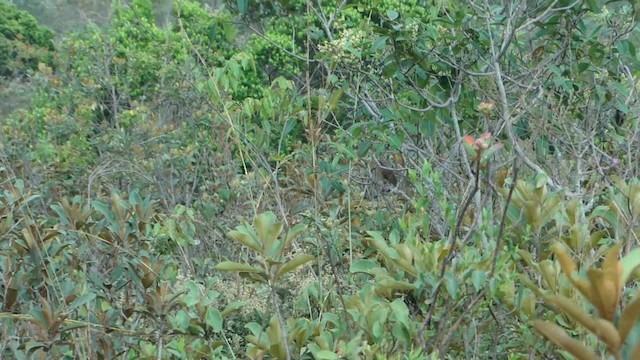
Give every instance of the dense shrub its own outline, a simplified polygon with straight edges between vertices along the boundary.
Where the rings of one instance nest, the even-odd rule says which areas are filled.
[[[149,0],[114,0],[109,24],[65,35],[55,47],[55,65],[42,60],[28,71],[34,89],[28,106],[1,120],[0,263],[0,349],[2,357],[111,358],[391,359],[528,358],[611,355],[626,360],[640,348],[640,301],[636,296],[640,202],[640,168],[633,148],[640,136],[635,15],[627,2],[540,2],[515,6],[498,2],[440,1],[230,1],[216,10],[188,0],[159,3]],[[15,40],[6,40],[0,46],[9,49]],[[158,22],[158,5],[166,16]],[[542,334],[559,348],[540,340]]]
[[[52,62],[52,52],[54,49],[53,39],[54,35],[53,31],[39,24],[35,18],[28,13],[20,10],[15,6],[9,3],[2,1],[0,4],[0,76],[16,76],[23,75],[29,70],[37,70],[39,62],[50,66]]]

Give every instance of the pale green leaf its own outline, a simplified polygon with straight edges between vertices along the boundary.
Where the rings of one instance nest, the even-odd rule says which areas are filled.
[[[315,359],[318,360],[337,360],[341,358],[336,354],[336,353],[329,350],[320,350],[314,354]]]
[[[471,277],[472,283],[476,291],[480,291],[481,290],[483,285],[486,280],[486,272],[481,270],[474,270],[472,273]]]
[[[620,259],[620,263],[623,267],[623,271],[622,275],[621,284],[626,284],[628,280],[629,280],[631,276],[640,265],[640,248],[636,248]]]
[[[278,271],[276,277],[278,278],[287,273],[298,268],[304,264],[314,259],[314,256],[306,254],[302,254],[296,256],[292,259],[284,264]]]
[[[243,264],[229,261],[225,261],[220,263],[214,267],[216,270],[223,271],[244,272],[247,273],[258,273],[263,271],[255,267],[247,264]]]
[[[265,254],[271,254],[275,242],[283,230],[283,224],[277,222],[277,219],[274,213],[269,211],[269,212],[262,213],[256,216],[254,220],[254,227],[265,252]]]
[[[222,330],[222,328],[223,320],[222,315],[218,309],[214,307],[209,307],[207,310],[205,319],[207,326],[209,326],[214,332],[218,332]]]
[[[248,233],[244,231],[234,230],[230,230],[228,236],[239,242],[243,245],[259,253],[262,253],[262,249],[256,240]]]
[[[303,224],[297,224],[290,229],[287,234],[285,240],[284,248],[287,248],[294,239],[303,232],[306,228],[307,227]]]

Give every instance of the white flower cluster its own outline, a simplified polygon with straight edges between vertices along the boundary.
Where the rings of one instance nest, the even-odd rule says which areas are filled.
[[[404,25],[404,29],[407,33],[409,38],[413,41],[417,41],[421,31],[419,22],[413,21],[409,22]]]
[[[320,52],[329,56],[331,60],[337,63],[352,65],[357,65],[360,61],[362,56],[361,54],[366,39],[366,35],[364,31],[357,29],[345,29],[340,35],[331,41],[319,45]]]

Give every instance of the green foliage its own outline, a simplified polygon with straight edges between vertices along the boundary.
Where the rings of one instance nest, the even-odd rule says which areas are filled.
[[[577,269],[575,264],[561,246],[557,246],[553,249],[558,258],[564,274],[575,288],[586,298],[597,311],[597,316],[593,316],[582,310],[579,304],[574,303],[570,298],[560,295],[550,295],[545,297],[545,301],[552,304],[579,324],[598,337],[607,347],[607,352],[616,358],[633,359],[640,349],[640,342],[638,342],[638,316],[640,316],[640,299],[632,299],[625,307],[623,311],[619,309],[620,300],[623,294],[623,288],[626,282],[625,271],[632,272],[637,268],[640,262],[636,254],[631,254],[618,263],[617,256],[621,246],[615,246],[608,250],[602,265],[602,269],[591,268],[586,271],[588,280],[574,278],[574,273]],[[572,338],[560,327],[552,322],[546,321],[535,321],[534,325],[538,331],[550,340],[578,358],[583,359],[596,359],[600,357],[578,341]],[[623,264],[627,265],[626,270]]]
[[[1,120],[0,269],[1,357],[148,358],[400,359],[549,357],[557,351],[627,356],[637,344],[636,277],[640,188],[633,147],[638,132],[636,15],[628,2],[548,2],[514,8],[500,2],[436,1],[230,1],[214,10],[193,0],[114,0],[109,21],[61,36],[53,49],[51,36],[14,9],[4,12],[22,20],[0,22],[0,29],[26,28],[23,38],[0,36],[0,51],[9,58],[10,75],[29,74],[30,104]],[[40,33],[42,55],[17,41]],[[537,329],[565,350],[541,342]],[[41,8],[54,8],[58,1],[48,0]],[[625,249],[619,264],[616,251]]]
[[[199,283],[181,278],[176,259],[155,249],[157,230],[168,221],[155,211],[155,202],[141,198],[136,191],[125,197],[113,193],[111,198],[96,200],[90,207],[78,197],[52,205],[55,215],[50,219],[32,218],[25,207],[38,198],[29,194],[21,181],[3,191],[2,200],[5,219],[2,252],[3,275],[6,286],[1,302],[4,315],[1,320],[8,336],[4,355],[14,358],[36,356],[40,353],[111,357],[118,353],[126,353],[130,356],[145,356],[158,354],[157,341],[131,340],[131,326],[136,323],[161,329],[156,339],[166,343],[168,352],[184,358],[193,350],[201,354],[212,354],[223,343],[218,336],[224,320],[242,307],[240,303],[221,304],[220,294],[211,287],[212,283]],[[92,355],[80,344],[68,340],[87,330],[92,331]],[[182,252],[189,251],[193,239],[184,234],[182,238],[171,239]]]
[[[19,10],[15,5],[2,1],[0,4],[0,76],[18,76],[25,75],[28,70],[37,70],[39,64],[51,65],[53,59],[51,54],[54,49],[53,39],[54,35],[53,31],[39,24],[36,19],[27,12]]]

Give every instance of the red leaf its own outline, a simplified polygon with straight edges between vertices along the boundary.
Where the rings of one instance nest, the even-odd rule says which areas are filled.
[[[464,136],[464,140],[467,144],[472,145],[476,142],[475,141],[473,137],[469,135],[465,135],[467,136]]]

